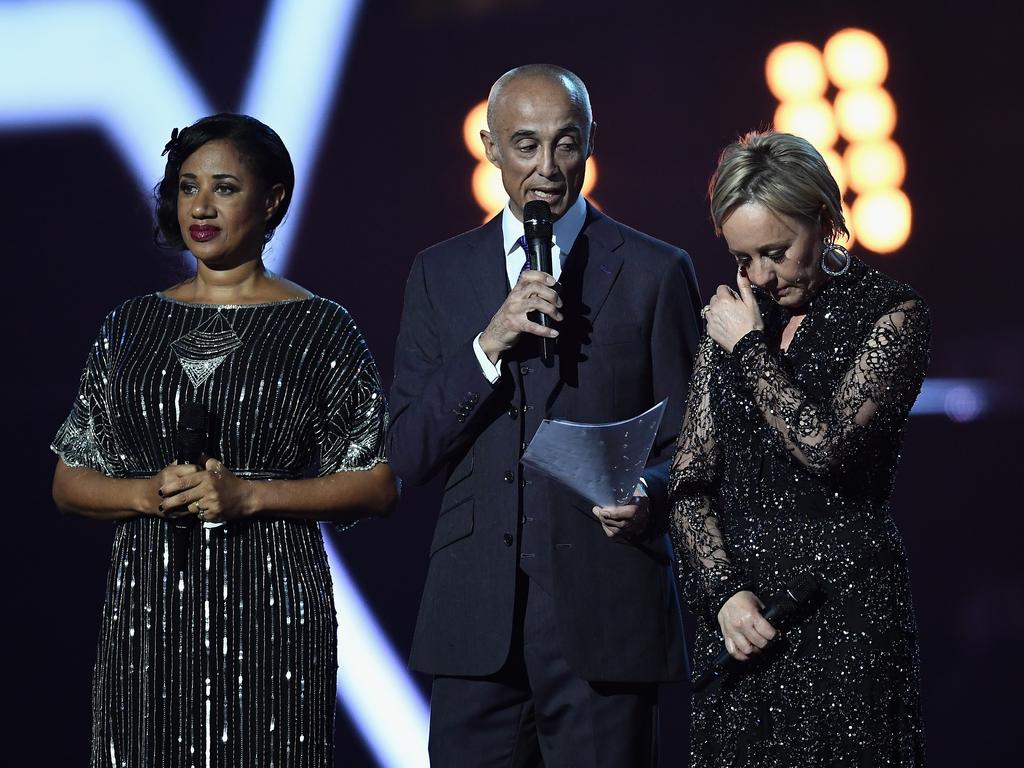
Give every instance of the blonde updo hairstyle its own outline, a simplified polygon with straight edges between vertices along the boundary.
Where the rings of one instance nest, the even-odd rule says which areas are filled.
[[[821,228],[826,249],[830,248],[840,236],[849,237],[842,210],[840,191],[822,156],[807,140],[794,135],[772,131],[748,133],[722,150],[718,165],[709,185],[711,214],[717,235],[721,235],[722,225],[737,208],[746,203],[758,203],[779,214],[801,219]]]

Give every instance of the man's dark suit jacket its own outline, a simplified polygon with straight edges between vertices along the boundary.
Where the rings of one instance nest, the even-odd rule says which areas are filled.
[[[566,261],[560,281],[564,308],[555,366],[548,368],[539,360],[538,338],[527,334],[502,358],[503,377],[493,387],[482,373],[471,344],[509,294],[500,215],[476,229],[425,250],[415,258],[408,281],[396,357],[387,445],[391,467],[405,483],[423,484],[441,473],[445,479],[444,496],[430,549],[430,561],[410,658],[412,668],[435,675],[482,676],[498,672],[508,656],[512,634],[521,509],[545,505],[550,522],[551,587],[558,614],[564,655],[575,675],[590,681],[657,682],[679,678],[687,666],[667,525],[666,486],[698,338],[698,294],[688,254],[629,228],[588,206],[587,220]],[[587,501],[519,465],[521,453],[544,417],[604,423],[633,417],[666,398],[669,404],[644,476],[650,490],[652,515],[648,532],[637,539],[607,538]]]

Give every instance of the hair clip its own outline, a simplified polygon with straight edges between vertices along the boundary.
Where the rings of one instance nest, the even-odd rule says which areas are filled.
[[[179,131],[176,127],[172,129],[170,140],[166,144],[160,156],[163,156],[177,149],[179,142],[178,138],[179,136]]]

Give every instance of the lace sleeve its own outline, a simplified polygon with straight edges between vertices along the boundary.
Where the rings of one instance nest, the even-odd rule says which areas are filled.
[[[827,476],[846,459],[855,455],[874,431],[893,424],[902,425],[920,389],[927,363],[930,329],[928,309],[921,300],[909,300],[892,307],[876,321],[841,380],[830,402],[813,402],[787,375],[769,352],[760,331],[749,332],[734,348],[733,355],[743,378],[766,422],[797,461],[818,475]]]
[[[747,586],[744,574],[730,562],[726,552],[716,510],[718,496],[719,462],[710,399],[713,340],[705,335],[699,350],[690,387],[684,419],[670,476],[669,497],[672,537],[679,561],[680,577],[686,593],[690,574],[695,574],[715,614],[728,597]]]

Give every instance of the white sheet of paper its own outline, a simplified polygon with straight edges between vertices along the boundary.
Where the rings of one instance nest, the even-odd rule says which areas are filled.
[[[601,506],[613,506],[625,503],[632,495],[647,461],[668,401],[664,401],[635,417],[624,421],[601,424],[589,424],[560,420],[543,420],[521,459],[522,463],[559,482],[591,502]]]

